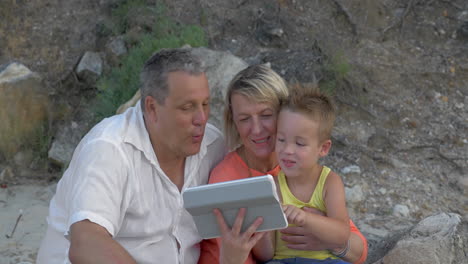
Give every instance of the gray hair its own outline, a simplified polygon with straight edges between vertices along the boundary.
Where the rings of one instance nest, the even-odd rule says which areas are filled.
[[[187,48],[178,48],[174,49],[162,49],[154,54],[146,61],[140,74],[141,106],[144,112],[145,106],[144,100],[148,95],[156,99],[159,104],[164,104],[169,92],[168,87],[168,76],[170,72],[182,71],[193,75],[197,75],[205,72],[204,66],[201,60],[196,56],[192,54],[191,49]]]
[[[250,66],[236,74],[228,86],[225,99],[224,120],[224,131],[227,144],[231,151],[242,143],[234,121],[231,102],[231,98],[233,94],[240,94],[257,103],[266,103],[272,106],[275,111],[279,111],[281,101],[287,99],[288,95],[288,90],[284,79],[281,77],[273,70],[264,64]]]

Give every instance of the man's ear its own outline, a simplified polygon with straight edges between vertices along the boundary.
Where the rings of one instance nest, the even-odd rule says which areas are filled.
[[[157,112],[159,105],[155,98],[152,98],[154,97],[147,95],[144,99],[144,103],[145,115],[152,121],[156,121],[157,119]]]
[[[332,141],[329,139],[325,140],[321,145],[321,148],[319,153],[320,157],[324,157],[324,156],[328,155],[330,148],[331,150]]]

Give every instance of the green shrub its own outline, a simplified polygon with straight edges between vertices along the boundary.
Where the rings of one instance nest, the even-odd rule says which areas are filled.
[[[193,47],[206,46],[207,42],[204,32],[200,27],[192,25],[183,25],[177,24],[170,20],[165,14],[165,8],[161,6],[154,10],[155,14],[158,18],[158,22],[153,28],[153,32],[149,33],[143,34],[135,46],[131,47],[127,55],[122,58],[121,66],[113,68],[97,82],[98,94],[94,103],[94,110],[97,121],[114,114],[118,106],[130,99],[139,87],[139,74],[144,63],[153,53],[163,48],[176,48],[188,44]],[[131,4],[124,4],[118,8],[115,14],[119,14],[124,20]],[[134,1],[139,5],[141,0]]]
[[[325,58],[323,68],[323,72],[324,78],[320,82],[320,88],[327,93],[334,94],[335,90],[341,86],[344,82],[348,74],[351,69],[351,66],[346,59],[343,52],[337,52],[334,56]]]
[[[125,33],[128,28],[128,23],[130,10],[131,10],[135,8],[144,7],[146,4],[144,0],[123,0],[118,3],[116,7],[112,9],[112,17],[115,22],[114,34],[118,35],[121,34]]]

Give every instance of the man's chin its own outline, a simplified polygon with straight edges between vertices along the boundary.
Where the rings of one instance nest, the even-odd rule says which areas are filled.
[[[196,143],[198,144],[192,144],[192,146],[188,149],[186,151],[187,156],[190,156],[195,155],[200,152],[201,143]]]

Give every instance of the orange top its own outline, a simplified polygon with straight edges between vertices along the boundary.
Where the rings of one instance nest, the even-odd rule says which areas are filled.
[[[265,173],[249,168],[242,158],[238,155],[236,151],[234,151],[227,154],[223,161],[220,162],[212,171],[209,179],[209,183],[215,183],[228,181],[241,179],[269,174],[273,176],[277,176],[280,170],[279,164],[270,171]],[[204,240],[201,243],[201,252],[198,264],[212,264],[219,263],[219,252],[221,241],[220,237],[219,238]],[[255,259],[250,252],[245,264],[256,264]]]
[[[241,179],[269,174],[273,176],[277,176],[280,170],[279,164],[268,172],[262,172],[249,168],[242,158],[238,155],[236,151],[234,151],[227,154],[225,158],[213,169],[210,175],[209,183],[215,183]],[[219,263],[219,254],[221,239],[219,238],[204,240],[201,243],[201,250],[198,264],[212,264]],[[362,240],[364,244],[364,250],[360,259],[360,260],[354,264],[362,264],[366,260],[368,248],[367,241],[363,235],[361,234],[352,221],[350,221],[350,231],[357,234]],[[251,252],[244,264],[257,264]]]

